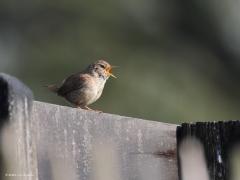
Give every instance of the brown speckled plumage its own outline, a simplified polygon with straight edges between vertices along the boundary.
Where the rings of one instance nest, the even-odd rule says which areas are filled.
[[[48,88],[50,90],[65,98],[69,102],[77,107],[84,109],[91,109],[87,106],[93,103],[97,100],[98,100],[101,95],[104,88],[104,86],[108,78],[111,76],[116,77],[111,73],[112,67],[110,64],[103,60],[99,60],[94,63],[90,65],[83,71],[72,75],[65,79],[60,86],[54,85],[49,85]]]

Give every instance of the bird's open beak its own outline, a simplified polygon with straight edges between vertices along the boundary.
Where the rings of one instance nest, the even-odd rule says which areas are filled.
[[[107,71],[107,73],[111,76],[115,78],[118,78],[116,76],[112,74],[112,69],[116,66],[114,66],[110,67]]]

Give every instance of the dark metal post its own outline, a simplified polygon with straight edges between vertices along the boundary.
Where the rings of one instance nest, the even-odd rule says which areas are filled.
[[[189,124],[185,123],[177,128],[177,141],[179,166],[179,170],[180,180],[182,177],[182,164],[184,160],[180,158],[181,154],[180,155],[179,149],[182,143],[187,138],[193,138],[199,141],[202,145],[205,156],[206,165],[209,175],[209,179],[220,180],[227,180],[231,179],[230,168],[231,155],[232,149],[240,140],[240,121],[227,121],[225,122],[205,122],[193,124]],[[191,157],[194,158],[196,157]]]

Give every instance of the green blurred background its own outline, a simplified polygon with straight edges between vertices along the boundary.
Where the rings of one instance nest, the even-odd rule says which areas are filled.
[[[91,0],[87,1],[75,0],[0,0],[0,71],[16,76],[29,86],[33,90],[36,100],[64,105],[68,105],[63,99],[47,91],[42,85],[54,83],[59,83],[68,75],[82,70],[89,64],[98,59],[105,59],[112,64],[120,67],[113,72],[119,79],[109,79],[101,98],[90,107],[103,110],[105,112],[165,122],[179,123],[190,121],[205,121],[239,119],[240,91],[239,79],[240,75],[240,19],[239,2],[226,0],[141,0]]]

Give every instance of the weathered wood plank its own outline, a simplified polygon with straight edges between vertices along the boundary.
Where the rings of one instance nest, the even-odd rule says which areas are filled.
[[[105,180],[177,180],[176,151],[176,125],[174,125],[115,115],[93,112],[39,102],[33,101],[32,92],[25,85],[15,78],[5,74],[0,74],[0,131],[1,135],[0,144],[0,179],[9,180],[17,179],[22,180]]]
[[[31,90],[18,80],[13,77],[3,73],[0,73],[0,179],[9,180],[15,179],[22,180],[38,180],[37,172],[36,153],[33,135],[31,131],[32,129],[31,113],[33,97]]]
[[[120,180],[177,180],[176,149],[176,125],[138,119],[102,113],[88,111],[38,102],[34,102],[33,109],[34,134],[36,134],[38,170],[40,180],[52,179],[85,180],[111,180],[115,179]]]

